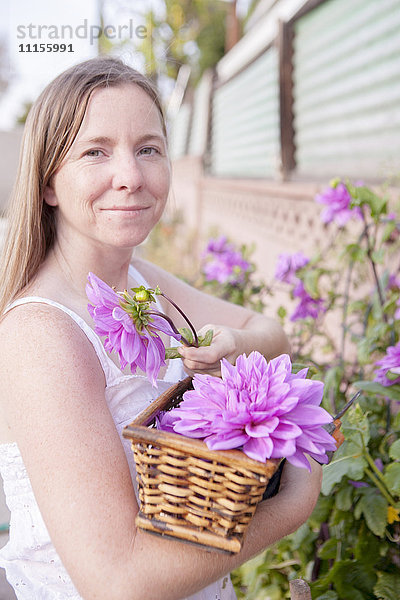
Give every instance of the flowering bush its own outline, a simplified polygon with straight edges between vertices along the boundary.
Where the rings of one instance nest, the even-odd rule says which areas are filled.
[[[387,348],[386,354],[382,360],[376,362],[376,366],[379,367],[375,374],[375,381],[386,387],[400,383],[400,341],[396,345]]]
[[[248,273],[252,270],[251,264],[246,260],[241,252],[236,250],[233,244],[229,243],[225,235],[217,239],[210,240],[203,255],[203,271],[208,282],[215,280],[222,284],[227,283],[231,285],[243,284]]]
[[[334,415],[354,391],[362,390],[361,400],[344,416],[342,428],[346,440],[335,454],[332,462],[324,467],[322,493],[313,515],[298,531],[237,570],[233,575],[238,597],[250,600],[267,597],[279,600],[289,597],[288,580],[302,576],[311,582],[313,600],[393,600],[400,597],[400,281],[399,251],[400,243],[400,219],[394,212],[388,213],[387,198],[360,184],[334,181],[315,201],[323,206],[321,218],[326,228],[326,245],[309,257],[301,253],[280,255],[276,268],[274,288],[287,292],[295,303],[294,311],[290,314],[284,305],[277,311],[282,320],[289,316],[293,357],[295,363],[312,364],[313,378],[324,381],[323,406]]]
[[[246,306],[260,312],[264,309],[263,298],[266,292],[264,282],[254,282],[255,264],[250,260],[253,249],[244,245],[237,247],[224,236],[216,238],[210,239],[201,257],[201,278],[197,285],[219,297],[239,305]]]

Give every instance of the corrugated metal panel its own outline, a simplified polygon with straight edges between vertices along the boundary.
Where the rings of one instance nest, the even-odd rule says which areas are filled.
[[[205,72],[196,89],[195,92],[193,104],[193,112],[192,125],[190,133],[189,146],[189,155],[203,156],[206,149],[207,141],[210,106],[210,98],[212,87],[212,72],[208,71]]]
[[[212,113],[211,168],[213,174],[223,176],[250,177],[266,177],[275,175],[279,162],[279,142],[280,138],[279,119],[279,92],[278,59],[276,48],[271,48],[247,68],[217,90],[214,95]]]
[[[187,152],[189,132],[190,122],[191,108],[189,104],[185,103],[181,105],[181,106],[170,128],[169,135],[169,153],[171,158],[174,159],[184,156]]]
[[[294,95],[295,133],[297,170],[299,174],[331,176],[335,175],[363,177],[384,177],[400,171],[400,0],[329,0],[295,22],[294,75]]]

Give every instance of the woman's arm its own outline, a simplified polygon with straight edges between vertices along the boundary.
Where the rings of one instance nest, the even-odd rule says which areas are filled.
[[[18,444],[43,517],[55,547],[80,594],[87,600],[175,600],[193,593],[225,574],[283,536],[295,530],[310,515],[319,494],[321,473],[318,465],[314,464],[311,475],[304,469],[287,468],[283,481],[282,491],[275,497],[260,504],[250,525],[241,554],[232,557],[191,547],[178,541],[170,541],[136,530],[135,519],[138,509],[122,444],[105,401],[103,372],[93,348],[83,333],[68,316],[54,308],[31,304],[13,309],[2,322],[0,328],[0,395],[3,413],[12,436]]]
[[[156,266],[145,261],[135,261],[140,271],[149,282],[151,286],[159,285],[161,289],[180,306],[192,322],[198,332],[203,333],[212,328],[214,332],[213,342],[210,347],[196,348],[181,347],[181,353],[185,368],[190,373],[195,372],[206,372],[218,375],[220,368],[220,359],[224,357],[234,364],[238,355],[256,350],[263,354],[266,358],[270,359],[280,354],[290,352],[290,346],[287,338],[281,326],[276,320],[237,305],[225,301],[200,291],[190,286]],[[187,326],[176,310],[164,302],[165,312],[174,320],[178,327]]]

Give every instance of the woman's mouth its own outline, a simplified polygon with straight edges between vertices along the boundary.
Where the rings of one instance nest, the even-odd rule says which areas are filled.
[[[138,206],[135,205],[131,206],[114,206],[107,208],[100,209],[104,212],[111,214],[120,214],[126,216],[137,216],[149,208],[149,206]]]

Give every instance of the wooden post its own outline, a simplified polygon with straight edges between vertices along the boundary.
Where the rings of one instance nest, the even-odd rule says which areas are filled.
[[[311,600],[311,594],[310,589],[308,585],[304,580],[300,579],[297,579],[290,581],[290,586],[291,600]]]
[[[240,25],[237,13],[237,0],[231,0],[227,8],[226,25],[225,48],[225,53],[229,52],[233,47],[239,40],[241,36]]]
[[[292,78],[293,72],[293,29],[292,24],[280,21],[279,25],[278,42],[279,62],[280,109],[280,135],[281,157],[281,175],[283,180],[287,180],[291,172],[295,167],[294,119],[293,110],[293,82]]]

